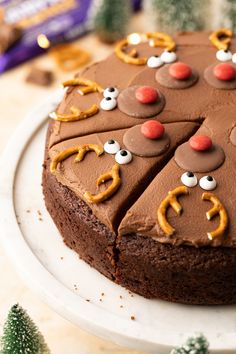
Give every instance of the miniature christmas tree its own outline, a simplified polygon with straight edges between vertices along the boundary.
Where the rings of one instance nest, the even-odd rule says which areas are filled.
[[[187,341],[186,344],[181,347],[177,348],[172,350],[170,354],[207,354],[209,353],[208,348],[209,345],[206,339],[203,335],[199,334],[194,337],[190,337]]]
[[[202,30],[204,27],[205,15],[205,11],[209,4],[209,0],[151,0],[151,10],[152,14],[155,18],[155,24],[158,29],[162,31],[172,32],[173,31],[189,31]]]
[[[49,350],[46,344],[42,335],[34,323],[23,308],[16,304],[11,308],[6,321],[3,332],[3,336],[1,340],[1,354],[49,354]]]
[[[228,27],[235,31],[236,29],[236,1],[234,0],[226,0],[225,3],[225,13],[224,17],[227,21],[227,27]]]
[[[101,41],[108,43],[112,43],[117,40],[125,36],[128,22],[131,15],[131,8],[130,1],[126,0],[103,0],[99,9],[95,17],[94,24],[95,30],[97,34]]]

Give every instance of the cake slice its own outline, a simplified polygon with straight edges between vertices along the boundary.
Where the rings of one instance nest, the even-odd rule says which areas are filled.
[[[235,148],[230,142],[230,135],[235,123],[235,110],[226,113],[225,108],[210,114],[196,134],[196,136],[205,136],[212,138],[213,146],[207,151],[194,151],[188,142],[177,148],[175,155],[157,176],[133,206],[127,212],[120,225],[117,245],[119,252],[119,259],[117,263],[117,281],[132,290],[148,297],[156,297],[178,302],[196,304],[211,304],[234,303],[236,298],[236,256],[235,252],[236,240],[236,227],[234,195],[234,181],[236,177]],[[175,231],[169,235],[162,226],[162,220],[159,216],[163,202],[169,196],[169,192],[187,186],[188,194],[180,194],[176,197],[182,209],[179,214],[174,211],[173,206],[169,201],[164,214],[164,221],[170,225]],[[196,179],[196,184],[191,182],[192,176],[188,177],[185,173],[189,170],[182,168],[183,164],[194,169],[192,173]],[[207,214],[212,207],[218,208],[216,214],[211,217]],[[223,160],[219,160],[222,150],[225,156]],[[209,194],[211,199],[202,197]]]

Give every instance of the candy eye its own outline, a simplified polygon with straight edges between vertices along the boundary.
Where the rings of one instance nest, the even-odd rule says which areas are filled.
[[[109,154],[116,154],[120,149],[120,144],[116,141],[112,139],[108,140],[104,145],[104,151],[108,153]]]
[[[177,60],[177,56],[175,52],[168,51],[164,51],[161,55],[161,57],[160,57],[163,62],[168,64],[169,63],[175,62]]]
[[[113,110],[116,106],[117,104],[116,99],[115,99],[111,97],[105,97],[105,99],[104,97],[100,103],[100,105],[101,109],[109,111],[107,110]]]
[[[222,62],[228,61],[232,59],[232,54],[229,50],[225,50],[221,49],[222,50],[218,50],[216,54],[217,61],[218,60]]]
[[[232,61],[235,65],[236,63],[236,54],[235,52],[232,56]]]
[[[117,88],[113,87],[108,87],[104,90],[103,95],[105,98],[107,97],[116,98],[117,98],[119,94],[119,92]]]
[[[194,173],[189,171],[182,174],[181,178],[181,182],[186,186],[188,187],[192,187],[196,186],[198,182],[197,178],[194,174]]]
[[[205,176],[201,178],[199,182],[200,187],[205,190],[211,190],[215,189],[217,184],[215,179],[213,178],[215,177],[209,176]]]
[[[153,56],[149,57],[149,58],[147,62],[147,66],[150,68],[157,68],[163,65],[164,63],[161,58],[162,57],[160,57],[156,55],[157,56]]]
[[[118,164],[129,164],[127,163],[131,162],[132,158],[132,154],[127,150],[121,150],[117,152],[115,156],[115,159]]]

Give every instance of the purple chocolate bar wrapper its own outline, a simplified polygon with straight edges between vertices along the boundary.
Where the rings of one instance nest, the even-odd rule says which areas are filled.
[[[39,34],[44,34],[49,40],[53,44],[70,41],[82,35],[92,29],[92,19],[94,15],[96,7],[96,0],[0,0],[0,7],[4,8],[5,16],[5,21],[9,23],[17,23],[24,18],[40,14],[44,11],[54,8],[60,4],[64,4],[71,8],[56,14],[56,15],[46,18],[36,25],[32,25],[25,29],[24,30],[22,39],[11,48],[7,52],[0,56],[0,73],[1,73],[25,61],[45,52],[37,43],[37,38]],[[132,4],[135,11],[140,9],[141,5],[141,0],[132,0]]]

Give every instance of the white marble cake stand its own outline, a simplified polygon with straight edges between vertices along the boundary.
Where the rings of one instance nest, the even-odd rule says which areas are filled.
[[[108,280],[78,258],[76,254],[64,245],[60,236],[45,208],[41,187],[41,177],[47,119],[47,114],[54,109],[61,97],[61,92],[56,92],[54,96],[31,113],[25,120],[11,140],[1,160],[0,171],[0,213],[1,241],[9,256],[20,274],[31,288],[48,304],[61,315],[81,327],[97,335],[125,346],[152,353],[167,354],[172,347],[181,344],[187,337],[195,332],[203,332],[209,339],[213,353],[236,353],[236,306],[206,307],[186,306],[155,300],[148,300],[132,294],[121,287]],[[131,320],[131,316],[135,316],[135,320]]]

